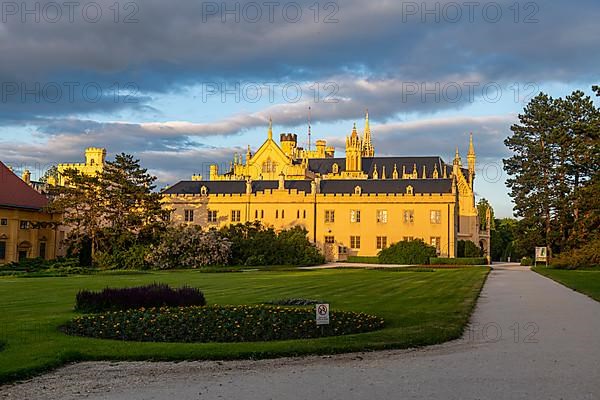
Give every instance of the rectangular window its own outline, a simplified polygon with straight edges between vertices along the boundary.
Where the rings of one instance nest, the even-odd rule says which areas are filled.
[[[325,213],[325,223],[334,223],[335,219],[335,211],[333,210],[326,210]]]
[[[403,239],[403,241],[413,241],[414,239],[414,237],[410,236],[404,236]]]
[[[4,241],[0,241],[0,260],[4,260],[6,257],[6,242]]]
[[[300,210],[297,210],[297,219],[300,219]]]
[[[276,210],[275,218],[277,218],[275,219],[279,218],[279,210]]]
[[[360,214],[360,210],[351,210],[350,213],[350,222],[355,223],[359,223],[361,215]]]
[[[46,242],[40,242],[39,247],[39,257],[43,259],[47,258],[46,257]]]
[[[217,221],[217,210],[208,210],[208,222],[211,223],[216,223]]]
[[[404,217],[403,219],[405,223],[413,223],[414,221],[414,210],[404,210]]]
[[[376,214],[376,218],[378,223],[387,223],[388,219],[388,214],[387,210],[377,210]]]
[[[255,210],[255,220],[258,220],[258,210]]]
[[[439,210],[431,210],[430,213],[430,220],[432,224],[440,224],[441,222],[441,211]]]
[[[241,220],[241,211],[239,210],[231,210],[231,222],[240,222]]]
[[[327,244],[331,244],[335,243],[335,241],[334,236],[325,236],[325,243]]]
[[[187,222],[193,222],[194,218],[194,210],[184,210],[184,221]]]
[[[3,226],[7,226],[8,224],[8,219],[4,218],[0,219],[0,225]]]
[[[360,249],[360,236],[350,236],[350,247],[353,249]]]
[[[264,219],[264,210],[261,210],[261,219]]]
[[[303,218],[306,219],[306,210],[303,210]]]
[[[29,221],[20,221],[20,229],[29,229],[29,225],[30,225]]]
[[[379,249],[385,249],[387,246],[387,237],[383,236],[377,236],[376,239],[376,248]]]
[[[439,237],[430,237],[430,243],[434,248],[435,246],[437,254],[440,254],[441,246],[441,238]]]
[[[282,210],[281,213],[281,217],[282,219],[285,218],[285,210]]]

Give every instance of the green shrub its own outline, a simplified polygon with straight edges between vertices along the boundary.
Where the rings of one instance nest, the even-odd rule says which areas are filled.
[[[299,339],[360,333],[382,329],[385,325],[383,319],[361,313],[334,311],[330,312],[330,324],[317,328],[314,308],[275,307],[262,305],[220,306],[215,305],[203,307],[157,308],[132,310],[86,315],[73,319],[62,328],[67,334],[108,339],[161,342],[242,342]]]
[[[107,252],[99,252],[95,257],[96,266],[101,269],[115,269],[124,270],[128,269],[135,270],[144,270],[149,268],[149,266],[145,259],[150,250],[150,246],[135,244],[125,249],[119,250],[115,250],[111,253]]]
[[[76,295],[76,301],[75,310],[82,312],[91,312],[95,313],[112,310],[123,310],[143,307],[182,306],[202,306],[206,304],[203,293],[198,289],[186,286],[174,289],[165,284],[155,284],[157,283],[144,286],[121,288],[107,288],[98,292],[83,290]]]
[[[33,258],[31,259],[27,259],[17,262],[15,262],[0,266],[0,271],[9,273],[12,272],[35,273],[47,272],[68,274],[71,273],[79,273],[87,271],[87,268],[82,268],[76,258],[60,258],[53,260],[47,260],[40,258]]]
[[[597,266],[600,266],[600,238],[598,238],[581,247],[582,248],[575,249],[561,253],[551,260],[552,266],[559,269],[570,269],[589,268]]]
[[[430,258],[436,256],[436,248],[425,243],[420,239],[409,241],[401,241],[394,244],[387,248],[380,251],[378,255],[379,261],[383,264],[428,264]]]
[[[523,266],[532,266],[533,264],[533,259],[530,257],[523,257],[521,260],[520,265]]]
[[[465,258],[467,257],[459,258],[448,258],[434,257],[430,259],[430,264],[435,265],[486,265],[487,261],[485,257],[477,257]]]
[[[480,247],[475,243],[469,240],[457,240],[457,257],[459,258],[468,257],[466,258],[478,257],[482,257],[482,251]]]
[[[307,232],[304,228],[296,227],[276,233],[273,228],[266,228],[259,221],[242,224],[230,225],[221,229],[221,233],[231,242],[231,265],[259,266],[272,265],[287,265],[304,266],[324,263],[324,257],[314,245],[307,239]]]

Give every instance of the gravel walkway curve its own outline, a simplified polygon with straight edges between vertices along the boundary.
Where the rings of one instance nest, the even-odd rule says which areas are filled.
[[[488,278],[472,320],[471,327],[462,339],[425,349],[351,354],[328,357],[291,358],[259,361],[162,363],[136,362],[119,363],[97,362],[67,366],[54,372],[19,384],[0,388],[0,399],[62,399],[121,399],[125,400],[172,399],[241,399],[245,400],[290,399],[445,399],[577,399],[594,400],[600,398],[600,303],[566,288],[523,267],[496,265]]]

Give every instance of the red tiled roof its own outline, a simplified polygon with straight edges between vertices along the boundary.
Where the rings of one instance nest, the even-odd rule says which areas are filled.
[[[39,210],[46,206],[48,202],[47,198],[35,190],[16,175],[4,164],[0,160],[0,206],[5,207],[9,207],[33,209]]]

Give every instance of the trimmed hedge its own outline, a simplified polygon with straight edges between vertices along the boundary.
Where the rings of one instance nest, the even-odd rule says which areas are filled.
[[[330,312],[330,324],[321,328],[316,325],[314,308],[275,307],[262,305],[220,306],[215,305],[202,307],[157,308],[130,310],[85,315],[75,318],[63,327],[64,332],[71,335],[99,338],[150,342],[246,342],[312,338],[368,332],[384,328],[384,322],[381,318],[361,313],[334,311]]]
[[[376,256],[348,256],[346,262],[353,263],[375,264],[376,264],[380,263],[379,258]]]
[[[99,292],[95,292],[86,290],[82,290],[77,294],[75,309],[77,311],[89,313],[96,313],[108,311],[132,309],[144,307],[183,306],[202,306],[206,304],[204,295],[199,289],[186,286],[174,289],[165,284],[159,284],[155,283],[150,285],[124,288],[106,288]]]
[[[452,258],[446,258],[434,257],[430,259],[430,264],[435,265],[487,265],[487,261],[485,257],[474,257]]]
[[[269,301],[264,303],[265,304],[273,305],[292,306],[306,306],[319,304],[328,303],[326,301],[322,300],[307,299],[299,298],[290,298],[286,299],[282,299]]]

